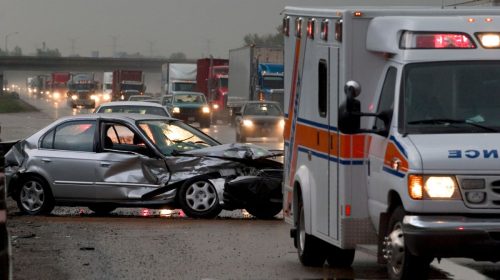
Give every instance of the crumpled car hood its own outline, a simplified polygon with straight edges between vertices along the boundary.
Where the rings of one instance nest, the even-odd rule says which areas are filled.
[[[278,152],[270,151],[261,147],[257,145],[244,143],[234,143],[230,144],[224,144],[216,146],[199,149],[183,152],[182,154],[197,156],[204,156],[221,158],[226,159],[247,159],[251,160],[267,158],[281,156],[283,152]]]

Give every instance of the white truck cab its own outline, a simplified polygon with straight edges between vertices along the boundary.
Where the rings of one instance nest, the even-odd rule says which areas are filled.
[[[298,250],[300,260],[304,265],[319,266],[326,261],[333,266],[348,266],[352,264],[356,247],[365,244],[378,244],[378,262],[387,263],[389,278],[394,279],[424,279],[433,258],[462,257],[492,261],[500,259],[500,9],[404,9],[350,8],[342,9],[285,7],[283,29],[285,40],[285,148],[284,209],[285,220],[292,225],[291,235]]]

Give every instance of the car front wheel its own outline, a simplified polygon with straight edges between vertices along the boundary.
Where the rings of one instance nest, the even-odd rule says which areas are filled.
[[[402,224],[405,213],[404,209],[400,206],[393,211],[388,224],[388,234],[385,236],[384,247],[385,256],[387,260],[387,268],[389,276],[389,279],[427,279],[427,275],[429,271],[432,258],[421,257],[412,255],[407,248],[405,241]]]
[[[186,215],[193,218],[201,218],[208,219],[217,217],[220,212],[222,211],[215,186],[206,179],[202,178],[198,178],[200,179],[185,182],[179,191],[179,204]]]
[[[48,214],[53,210],[54,206],[54,200],[50,189],[47,183],[42,179],[38,177],[34,176],[28,176],[21,181],[21,187],[17,194],[16,200],[19,208],[22,212],[32,215],[43,214]]]

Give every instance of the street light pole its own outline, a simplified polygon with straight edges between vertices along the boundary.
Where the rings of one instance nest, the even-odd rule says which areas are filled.
[[[18,34],[20,32],[15,31],[17,32],[12,32],[5,35],[5,51],[8,56],[8,38],[9,36]]]

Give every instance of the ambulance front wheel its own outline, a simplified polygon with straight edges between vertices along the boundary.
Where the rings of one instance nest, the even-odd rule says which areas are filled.
[[[432,258],[421,257],[412,255],[407,248],[405,243],[402,222],[406,213],[402,206],[398,206],[392,213],[388,225],[388,231],[384,239],[384,252],[387,263],[387,267],[389,279],[427,279],[427,275],[429,271]]]
[[[325,248],[327,244],[323,241],[311,235],[307,234],[305,228],[304,213],[303,204],[301,204],[300,207],[298,222],[298,228],[296,232],[297,247],[299,259],[303,265],[308,266],[319,267],[323,265],[327,256]]]

